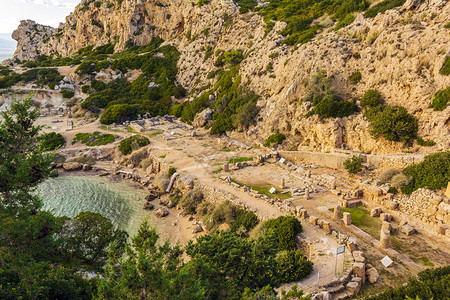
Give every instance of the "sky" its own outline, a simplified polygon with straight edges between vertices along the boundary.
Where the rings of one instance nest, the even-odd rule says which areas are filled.
[[[0,0],[0,35],[1,33],[3,38],[5,33],[10,35],[18,27],[20,20],[29,19],[36,21],[38,23],[45,25],[49,25],[56,28],[60,22],[64,22],[66,16],[72,12],[76,5],[82,0]]]

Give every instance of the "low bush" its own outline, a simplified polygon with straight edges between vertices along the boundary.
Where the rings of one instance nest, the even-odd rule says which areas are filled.
[[[75,92],[70,90],[61,90],[61,93],[64,98],[69,98],[67,99],[72,98],[75,94]]]
[[[235,213],[235,220],[231,223],[231,227],[229,228],[233,231],[237,231],[241,229],[242,228],[244,228],[246,232],[250,231],[257,225],[259,221],[256,215],[251,211],[238,208]]]
[[[274,145],[281,144],[286,137],[284,134],[280,133],[276,133],[271,135],[266,139],[266,140],[263,145],[266,147],[271,147]]]
[[[356,85],[357,84],[361,81],[362,77],[361,72],[358,71],[353,73],[349,76],[349,79],[352,83]]]
[[[214,229],[216,229],[219,225],[224,223],[231,224],[233,223],[236,217],[236,207],[231,204],[230,202],[226,201],[221,203],[215,207],[211,214],[209,223],[207,223],[207,229],[211,231]]]
[[[418,120],[407,112],[405,108],[397,106],[387,106],[380,109],[374,108],[369,112],[368,117],[372,128],[371,133],[375,139],[382,136],[389,141],[398,141],[409,142],[417,137],[418,125]]]
[[[302,232],[302,226],[298,219],[294,217],[290,216],[280,216],[280,217],[266,221],[263,225],[263,230],[273,230],[276,235],[278,239],[278,245],[279,251],[286,250],[297,250],[296,237],[297,235]]]
[[[417,141],[420,146],[431,147],[436,145],[436,141],[435,143],[434,141],[430,139],[424,140],[423,138],[419,137],[417,137]]]
[[[375,17],[378,13],[383,13],[387,10],[403,5],[406,1],[407,0],[384,0],[380,2],[379,2],[375,5],[371,7],[365,12],[364,17],[369,18]]]
[[[410,183],[400,189],[404,194],[410,194],[414,191],[420,188],[427,188],[433,190],[442,189],[440,188],[446,187],[450,179],[450,151],[431,154],[425,157],[423,161],[417,164],[410,165],[403,170],[403,173],[411,179]]]
[[[450,73],[450,56],[446,56],[445,59],[444,63],[441,69],[440,70],[440,74],[445,75],[449,75]]]
[[[51,151],[55,150],[59,148],[65,144],[65,140],[63,136],[59,133],[52,132],[45,134],[44,133],[41,137],[42,141],[41,142],[41,146],[43,151]]]
[[[361,99],[361,107],[366,108],[372,108],[377,106],[384,105],[384,101],[381,95],[378,91],[372,89],[368,89],[365,93]]]
[[[135,135],[130,137],[123,139],[120,143],[118,147],[119,151],[124,155],[127,155],[138,149],[147,145],[150,143],[149,139],[143,136],[137,135]]]
[[[404,173],[398,173],[392,177],[391,181],[390,181],[393,188],[399,189],[409,184],[410,180]]]
[[[174,174],[177,172],[175,171],[177,171],[175,167],[170,167],[168,173],[168,177],[170,177]]]
[[[401,173],[401,171],[396,169],[388,169],[381,174],[379,179],[381,183],[385,183],[390,182],[391,179],[397,174]]]
[[[297,281],[307,277],[312,272],[313,268],[313,263],[306,258],[301,251],[295,250],[291,250],[287,251],[283,251],[278,254],[276,259],[277,263],[278,274],[279,282],[287,283]]]
[[[187,212],[191,214],[195,214],[197,212],[197,208],[203,200],[203,193],[198,189],[194,189],[184,194],[180,200],[179,204],[185,212]]]
[[[355,174],[361,171],[362,169],[362,167],[363,159],[354,155],[343,162],[344,166],[347,171],[352,174]]]
[[[323,118],[328,118],[332,117],[336,118],[340,118],[349,116],[359,111],[358,107],[354,102],[345,101],[337,95],[332,95],[324,97],[317,105],[315,105],[313,109],[307,113],[306,117],[316,114]]]
[[[160,189],[160,191],[164,193],[166,190],[169,184],[169,179],[166,173],[165,175],[162,171],[155,176],[154,184]]]
[[[390,193],[396,195],[398,192],[397,188],[391,186],[390,188],[389,186],[388,193]]]
[[[431,107],[434,108],[435,111],[442,111],[446,109],[450,100],[450,87],[447,88],[442,90],[441,90],[435,93],[434,99],[432,101]]]

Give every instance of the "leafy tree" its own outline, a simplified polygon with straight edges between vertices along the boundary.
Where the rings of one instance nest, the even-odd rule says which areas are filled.
[[[347,171],[352,174],[355,174],[361,171],[362,170],[362,166],[363,160],[361,157],[358,157],[355,155],[351,157],[344,161],[344,166]]]
[[[279,133],[275,133],[275,134],[270,135],[266,140],[263,145],[266,147],[270,147],[273,145],[281,144],[285,138],[286,138],[284,134]]]
[[[107,250],[110,244],[114,241],[118,244],[120,243],[124,244],[127,237],[126,232],[119,230],[115,230],[110,220],[98,213],[90,212],[82,212],[72,219],[67,221],[63,226],[61,234],[65,238],[62,246],[65,254],[71,257],[79,259],[89,264],[99,265],[106,261],[107,257]]]

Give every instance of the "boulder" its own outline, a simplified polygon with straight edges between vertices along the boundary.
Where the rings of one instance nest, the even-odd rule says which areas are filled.
[[[346,288],[348,291],[351,297],[355,296],[358,292],[359,294],[360,287],[359,283],[354,281],[352,281],[347,284]]]
[[[367,279],[371,284],[373,284],[377,282],[379,278],[379,274],[376,268],[372,267],[373,268],[370,268],[366,271]]]
[[[381,209],[380,207],[376,207],[372,209],[370,214],[372,218],[373,217],[379,217],[381,213]]]
[[[149,202],[146,202],[144,205],[144,209],[148,210],[152,210],[154,207],[154,205]]]
[[[203,231],[203,229],[201,225],[200,224],[196,224],[198,225],[195,225],[192,231],[192,233],[198,233]]]
[[[63,164],[63,169],[66,171],[75,171],[80,170],[84,167],[83,166],[81,163],[75,162],[68,162]]]
[[[211,120],[214,113],[214,112],[215,111],[210,108],[206,108],[206,109],[196,115],[192,124],[193,126],[198,127],[202,127],[204,126]]]
[[[92,170],[92,166],[88,164],[84,164],[83,167],[83,171],[88,171]]]
[[[414,227],[408,224],[406,224],[402,226],[399,229],[399,231],[407,235],[408,236],[414,234],[416,230],[415,229]]]
[[[168,215],[169,213],[168,209],[165,207],[161,207],[159,208],[155,211],[155,215],[160,218],[162,218]]]
[[[364,263],[360,263],[356,262],[357,263],[353,263],[353,269],[352,267],[353,273],[354,275],[361,278],[362,280],[362,284],[364,284],[365,280],[365,265]]]
[[[160,195],[158,194],[160,193],[155,190],[149,190],[149,194],[144,198],[146,199],[144,200],[151,201],[159,197]]]

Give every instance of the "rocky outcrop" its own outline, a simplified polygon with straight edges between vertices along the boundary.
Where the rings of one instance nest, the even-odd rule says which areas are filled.
[[[444,25],[450,12],[450,2],[441,0],[420,1],[408,0],[403,7],[391,10],[368,19],[359,13],[352,24],[338,31],[334,31],[331,24],[323,29],[311,42],[294,47],[281,44],[284,38],[279,33],[286,25],[281,22],[276,22],[273,30],[266,35],[264,19],[253,13],[239,14],[235,3],[230,0],[212,0],[204,6],[193,5],[189,0],[157,1],[126,0],[119,2],[103,2],[84,0],[57,30],[24,21],[14,35],[19,45],[15,58],[29,59],[39,54],[50,54],[56,52],[65,57],[88,45],[101,45],[115,41],[115,51],[122,50],[129,39],[136,45],[145,45],[155,36],[160,36],[169,44],[173,44],[180,52],[177,81],[189,90],[214,84],[215,79],[206,78],[209,72],[216,69],[213,64],[215,57],[204,55],[208,45],[214,50],[243,50],[246,58],[240,65],[241,82],[261,96],[258,104],[261,108],[258,124],[245,133],[249,141],[262,141],[276,129],[290,136],[285,143],[299,150],[328,152],[337,148],[376,153],[390,153],[402,150],[403,145],[372,138],[368,121],[360,114],[323,121],[316,117],[304,118],[309,108],[301,100],[306,95],[311,76],[323,68],[332,80],[334,88],[347,100],[358,100],[368,88],[374,88],[380,91],[388,105],[402,105],[419,119],[419,135],[435,140],[438,144],[429,151],[449,148],[450,121],[449,116],[450,108],[440,112],[433,111],[429,106],[435,92],[450,86],[450,77],[439,73],[446,55],[450,54],[448,48],[450,37]],[[348,76],[359,70],[363,79],[357,84],[351,83]],[[32,31],[36,25],[39,29]],[[269,62],[273,68],[268,69]]]
[[[81,170],[83,168],[83,164],[76,162],[68,162],[63,164],[63,169],[66,171],[74,171]]]

